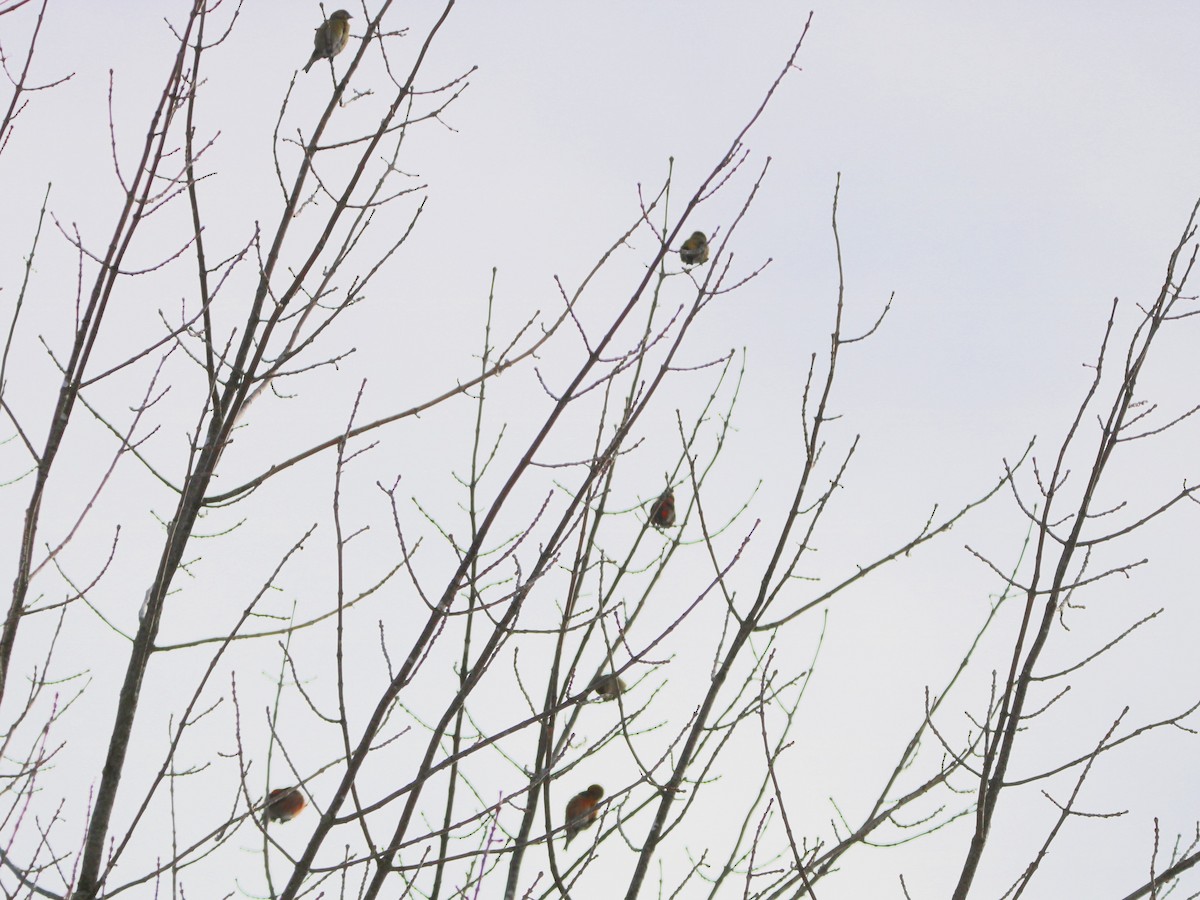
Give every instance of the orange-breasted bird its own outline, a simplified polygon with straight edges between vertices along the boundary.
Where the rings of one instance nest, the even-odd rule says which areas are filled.
[[[676,519],[674,494],[672,490],[668,488],[653,502],[649,512],[649,517],[651,524],[660,529],[669,528],[675,524]]]
[[[696,231],[681,245],[680,256],[683,263],[687,265],[703,264],[709,257],[709,248],[707,238],[703,232]]]
[[[626,685],[620,677],[612,673],[599,676],[593,683],[592,689],[601,701],[610,701],[626,691]]]
[[[297,816],[307,805],[305,797],[299,788],[270,790],[264,816],[267,821],[288,822]]]
[[[597,784],[593,784],[584,791],[577,794],[567,803],[565,816],[566,842],[568,846],[575,834],[588,828],[595,823],[598,814],[597,805],[604,795],[604,788]]]
[[[348,42],[350,28],[349,19],[353,17],[344,8],[334,11],[323,24],[315,29],[314,48],[311,56],[303,71],[307,72],[318,59],[330,59],[340,53],[345,47]]]

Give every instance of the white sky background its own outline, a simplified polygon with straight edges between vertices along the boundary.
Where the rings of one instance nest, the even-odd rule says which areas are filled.
[[[756,281],[714,304],[697,325],[680,364],[694,365],[745,347],[747,368],[729,445],[705,495],[705,512],[723,520],[754,495],[727,551],[758,517],[763,521],[744,566],[756,573],[791,499],[800,451],[799,393],[810,354],[826,355],[837,283],[829,209],[838,172],[849,332],[868,328],[893,290],[897,299],[879,335],[844,352],[829,453],[836,457],[861,433],[861,445],[807,574],[835,581],[911,536],[936,504],[949,511],[983,492],[1034,435],[1046,468],[1085,390],[1112,298],[1120,296],[1119,347],[1160,285],[1166,261],[1200,189],[1194,62],[1200,10],[1185,4],[918,4],[818,4],[798,65],[746,142],[752,156],[734,182],[695,213],[686,230],[727,231],[766,156],[773,158],[763,189],[731,245],[736,273],[773,261]],[[789,3],[459,4],[433,47],[423,87],[479,67],[443,121],[413,128],[399,166],[428,188],[426,213],[366,299],[331,330],[327,353],[357,348],[343,366],[289,382],[295,401],[261,398],[222,464],[221,490],[341,428],[364,377],[363,421],[406,407],[475,374],[492,267],[496,267],[497,333],[560,309],[554,275],[571,290],[638,214],[638,185],[655,194],[673,156],[677,211],[753,112],[799,36],[810,7]],[[1015,562],[1026,527],[1002,496],[940,542],[840,597],[829,609],[825,646],[781,771],[804,833],[828,838],[832,796],[851,819],[861,814],[921,715],[925,687],[943,683],[1001,585],[962,548],[969,543],[1005,566]],[[182,18],[184,3],[51,4],[34,72],[44,82],[75,71],[71,82],[33,97],[0,161],[0,316],[8,323],[43,192],[52,180],[51,210],[100,250],[119,202],[106,129],[106,71],[113,69],[118,154],[130,166],[175,46],[160,17]],[[1066,666],[1160,605],[1167,611],[1102,662],[1032,734],[1019,773],[1088,751],[1128,703],[1130,728],[1178,711],[1195,700],[1194,508],[1181,509],[1113,552],[1106,565],[1150,556],[1151,566],[1090,593],[1049,654]],[[220,133],[205,160],[209,255],[219,259],[277,220],[281,203],[271,160],[272,131],[294,70],[306,61],[319,12],[314,5],[248,0],[228,41],[207,55],[200,141]],[[1105,756],[1082,797],[1082,809],[1128,816],[1071,823],[1031,888],[1033,897],[1121,897],[1148,878],[1156,814],[1166,848],[1197,821],[1194,740],[1172,731]],[[287,577],[273,609],[329,609],[331,457],[211,518],[214,533],[249,517],[254,527],[192,549],[202,560],[165,616],[163,642],[223,631],[311,521],[324,529]],[[373,526],[355,563],[354,590],[377,579],[398,555],[375,481],[392,482],[462,535],[461,494],[449,472],[466,472],[471,436],[469,403],[391,429],[348,479],[343,500],[352,527]],[[86,612],[69,619],[70,670],[90,670],[90,699],[61,725],[68,747],[45,789],[45,816],[66,796],[64,835],[84,823],[129,646]],[[91,600],[130,631],[156,558],[157,516],[170,517],[172,499],[132,467],[104,497],[70,559],[92,573],[122,522],[121,551]],[[34,335],[65,349],[76,275],[69,246],[47,225],[5,392],[40,441],[58,381]],[[853,852],[817,892],[821,899],[900,896],[899,872],[915,898],[948,896],[970,837],[965,822],[901,850]],[[664,394],[611,504],[629,510],[656,494],[678,451],[674,410],[693,416],[713,386],[714,370],[679,376]],[[1148,510],[1195,475],[1196,428],[1130,447],[1106,498]],[[1000,896],[1036,847],[1055,810],[1032,788],[1005,796],[974,897]],[[155,311],[195,302],[191,257],[181,270],[125,283],[97,372],[158,334]],[[708,671],[719,619],[698,617],[669,649],[670,663],[641,672],[646,690],[665,685],[651,720],[690,714]],[[1196,401],[1195,325],[1180,322],[1145,377],[1143,395],[1171,417]],[[261,840],[248,828],[221,857],[191,870],[188,894],[203,897],[262,889]],[[488,427],[509,423],[502,459],[518,458],[549,404],[529,372],[498,380]],[[60,540],[76,497],[96,484],[87,462],[104,437],[90,423],[69,429],[44,541]],[[731,755],[704,811],[658,851],[669,886],[699,854],[740,774]],[[624,301],[657,248],[643,229],[600,280],[584,318],[598,324]],[[1016,626],[1015,607],[981,654],[973,680],[942,724],[960,741],[970,725],[956,711],[978,712]],[[260,742],[279,650],[269,642],[240,663],[244,728]],[[412,589],[396,581],[381,608],[364,612],[361,664],[379,684],[378,617],[400,647]],[[322,62],[296,83],[280,130],[287,135],[315,124],[331,87]],[[635,855],[613,839],[573,897],[613,897]],[[161,751],[174,683],[191,686],[195,673],[152,680],[146,701],[161,712],[134,733],[151,760]],[[173,473],[182,465],[197,381],[189,375],[174,387],[189,413],[165,427],[150,447]],[[0,492],[3,584],[10,583],[28,480]],[[388,50],[404,71],[440,5],[404,4],[390,22],[412,30]],[[617,744],[604,754],[611,771],[584,771],[555,785],[556,804],[595,779],[615,788],[636,777]],[[787,626],[780,639],[791,673],[807,667],[821,623],[815,615]],[[217,780],[190,787],[206,825],[226,813],[235,783],[226,762]],[[149,265],[187,237],[183,204],[141,246],[132,259]],[[315,693],[333,698],[326,642],[298,642]],[[222,754],[234,748],[229,700],[205,727]],[[30,14],[0,18],[5,53],[19,56]],[[310,770],[333,752],[301,731],[289,735]],[[15,441],[0,447],[0,481],[17,477],[28,464]],[[375,119],[379,105],[366,100],[343,111],[347,136]],[[316,817],[310,811],[278,835],[298,853]],[[108,399],[115,416],[144,390],[144,372]],[[415,204],[400,202],[373,241],[398,235]],[[430,664],[411,689],[437,692],[452,672]],[[581,418],[581,443],[553,445],[550,459],[578,459],[592,432]],[[585,711],[580,729],[608,727],[613,707]],[[681,277],[663,289],[672,305],[691,300]],[[540,848],[526,860],[526,885],[546,864]],[[547,357],[542,371],[561,380],[566,357]],[[315,802],[336,783],[330,774],[310,785]],[[381,74],[373,62],[360,69],[360,90]],[[448,554],[430,535],[431,562]],[[819,588],[798,584],[796,604]],[[484,888],[499,897],[502,872]],[[316,228],[320,209],[296,224]],[[282,150],[289,173],[299,154]]]

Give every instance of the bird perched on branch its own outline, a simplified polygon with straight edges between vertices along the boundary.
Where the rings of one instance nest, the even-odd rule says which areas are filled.
[[[649,517],[651,524],[660,529],[671,528],[676,522],[675,501],[672,489],[667,488],[653,503],[649,512]]]
[[[693,265],[702,264],[709,259],[709,248],[707,238],[703,232],[696,231],[681,245],[680,256],[683,263],[687,265]]]
[[[353,17],[344,8],[334,11],[323,24],[315,29],[313,53],[302,71],[307,72],[318,59],[331,59],[342,51],[348,42],[350,26],[349,19]]]
[[[602,786],[593,784],[584,791],[577,794],[567,803],[565,816],[566,838],[566,846],[577,833],[588,828],[594,824],[598,814],[597,805],[604,795],[604,790]]]
[[[610,673],[598,677],[592,684],[592,689],[601,701],[610,701],[626,691],[626,685],[620,677]]]
[[[276,789],[269,792],[264,817],[267,822],[288,822],[297,816],[307,805],[305,797],[299,788],[291,788],[287,789]]]

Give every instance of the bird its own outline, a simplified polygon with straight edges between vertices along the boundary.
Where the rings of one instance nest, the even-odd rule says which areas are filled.
[[[671,528],[676,522],[675,506],[675,500],[672,489],[667,488],[653,503],[649,512],[649,517],[651,524],[660,529]]]
[[[305,797],[298,787],[287,789],[277,789],[269,791],[265,812],[266,821],[288,822],[296,817],[307,805]]]
[[[703,232],[696,231],[681,245],[680,256],[683,263],[687,265],[703,264],[709,257],[709,248],[707,238]]]
[[[566,842],[568,846],[575,834],[590,827],[595,822],[598,812],[596,808],[599,801],[604,795],[604,788],[597,784],[592,784],[584,791],[577,794],[567,803],[565,816]]]
[[[346,9],[340,9],[334,12],[323,24],[315,29],[313,53],[302,71],[307,72],[318,59],[330,59],[340,53],[346,46],[349,36],[349,19],[353,17]]]
[[[609,701],[624,693],[626,689],[625,682],[618,676],[612,673],[599,676],[592,684],[592,689],[601,701]]]

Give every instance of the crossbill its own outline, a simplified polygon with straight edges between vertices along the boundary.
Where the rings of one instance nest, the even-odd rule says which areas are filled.
[[[703,264],[709,259],[709,248],[707,238],[703,232],[696,231],[681,245],[680,256],[683,263],[687,265]]]
[[[592,689],[601,701],[610,701],[626,691],[626,685],[620,677],[612,673],[599,676],[592,684]]]
[[[305,797],[299,788],[291,788],[287,789],[276,789],[269,792],[265,813],[266,821],[288,822],[297,816],[307,805]]]
[[[311,56],[303,71],[307,72],[318,59],[330,59],[340,53],[345,47],[348,41],[350,28],[349,19],[353,17],[344,8],[334,11],[323,24],[315,29],[314,48]]]
[[[568,802],[565,813],[566,845],[568,846],[575,834],[592,826],[595,822],[598,814],[597,805],[604,795],[604,790],[602,786],[593,784],[584,791],[577,794]]]
[[[675,501],[672,489],[667,488],[653,503],[649,512],[649,517],[651,524],[660,529],[671,528],[676,522]]]

